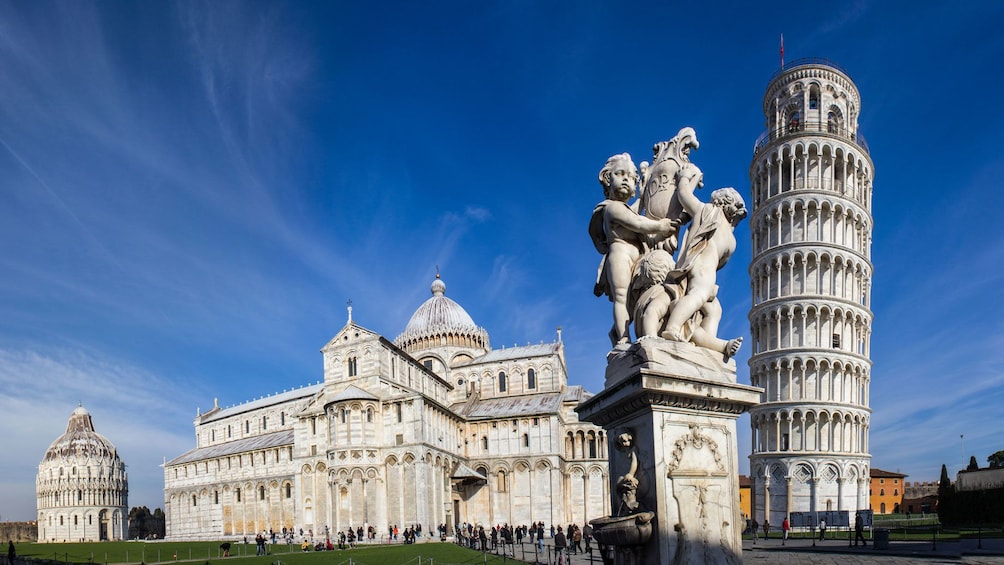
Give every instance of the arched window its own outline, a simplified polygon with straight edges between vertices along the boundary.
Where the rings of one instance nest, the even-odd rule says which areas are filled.
[[[197,504],[197,499],[196,495],[192,495],[192,506],[196,506]]]
[[[347,362],[348,376],[352,377],[357,375],[357,358],[354,356],[347,358]]]
[[[237,502],[241,502],[241,490],[242,489],[238,488],[236,489],[235,490],[235,497]]]
[[[287,499],[291,498],[291,484],[287,483],[285,486],[285,496]]]
[[[886,505],[883,501],[880,506],[880,513],[885,514],[886,512]]]
[[[597,458],[597,444],[595,436],[590,436],[588,442],[588,446],[589,458]]]
[[[373,412],[372,408],[367,408],[366,417],[367,422],[372,422]]]
[[[263,416],[262,419],[262,428],[263,430],[267,430],[267,416]]]
[[[489,442],[487,436],[482,436],[482,447],[484,451],[488,451]]]
[[[245,433],[249,433],[249,429],[250,423],[251,422],[247,421],[245,423]]]
[[[527,372],[527,389],[536,389],[536,377],[534,369],[530,368]]]
[[[280,416],[280,424],[284,426],[285,424],[285,414],[283,411]]]
[[[499,392],[507,392],[506,374],[504,372],[500,371],[498,375],[498,384]]]
[[[347,420],[346,409],[342,408],[340,411],[340,417],[341,423],[345,424]]]
[[[214,504],[219,504],[219,493],[218,491],[214,491]]]
[[[261,500],[265,500],[265,493],[266,491],[264,486],[260,486],[259,489],[259,499]]]
[[[528,434],[524,433],[523,436],[523,446],[525,447],[529,447],[529,438]]]
[[[499,470],[497,477],[497,488],[498,492],[507,492],[507,479],[506,474],[504,470]]]
[[[880,496],[885,496],[885,492],[883,487],[881,490],[880,488]]]

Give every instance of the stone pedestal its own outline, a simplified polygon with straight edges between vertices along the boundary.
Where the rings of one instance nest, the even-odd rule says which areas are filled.
[[[724,362],[720,355],[691,344],[648,338],[609,355],[605,389],[577,408],[580,419],[600,425],[607,430],[613,516],[654,512],[651,537],[636,546],[615,546],[615,562],[621,565],[637,563],[689,564],[742,563],[742,552],[736,426],[738,416],[759,402],[762,389],[736,384],[735,361]],[[636,490],[627,497],[637,497],[637,509],[627,509],[624,484],[636,484]],[[623,479],[632,470],[632,456],[636,460],[633,478]]]

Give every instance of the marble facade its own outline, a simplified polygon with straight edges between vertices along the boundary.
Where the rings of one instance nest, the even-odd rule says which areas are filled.
[[[389,526],[421,526],[424,533],[434,533],[441,523],[451,531],[456,523],[495,524],[584,524],[589,518],[609,513],[608,473],[605,431],[578,419],[574,409],[591,396],[580,387],[568,384],[561,337],[550,343],[492,350],[486,330],[476,325],[461,306],[445,296],[445,284],[436,276],[431,297],[415,312],[404,332],[392,341],[352,321],[350,307],[348,323],[323,347],[324,382],[226,408],[216,406],[195,419],[197,447],[165,464],[165,501],[168,539],[210,539],[251,536],[258,532],[285,528],[318,538],[348,528],[375,526],[378,536],[385,537]]]

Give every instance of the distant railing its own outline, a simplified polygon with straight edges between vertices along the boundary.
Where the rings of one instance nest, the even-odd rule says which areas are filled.
[[[795,68],[803,66],[826,66],[838,71],[846,76],[850,79],[850,74],[841,66],[827,59],[823,58],[807,57],[809,58],[801,58],[790,62],[784,65],[772,75],[768,81],[768,85],[775,80],[778,76]]]
[[[869,153],[868,145],[863,135],[832,123],[814,122],[797,122],[788,124],[781,128],[768,130],[759,135],[754,144],[754,154],[758,153],[764,146],[776,140],[787,137],[800,135],[805,133],[824,134],[830,135],[853,142],[860,147],[867,153]]]

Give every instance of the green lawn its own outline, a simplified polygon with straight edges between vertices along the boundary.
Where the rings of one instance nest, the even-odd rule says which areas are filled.
[[[222,558],[219,548],[220,542],[167,542],[114,542],[45,544],[23,543],[16,544],[17,556],[64,563],[124,564],[189,562],[198,565],[327,565],[347,565],[351,557],[353,565],[392,565],[503,564],[503,558],[489,553],[486,562],[484,554],[449,543],[432,543],[361,546],[351,550],[324,552],[300,552],[299,546],[269,545],[269,556],[255,557],[256,545],[233,544],[230,558]],[[505,563],[524,563],[510,558]],[[533,559],[529,544],[527,557]],[[516,547],[517,556],[521,556],[520,547]]]

